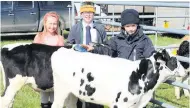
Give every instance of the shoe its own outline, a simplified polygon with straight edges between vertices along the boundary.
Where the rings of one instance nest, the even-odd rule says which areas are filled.
[[[46,103],[41,103],[41,108],[51,108],[52,103],[50,102]]]

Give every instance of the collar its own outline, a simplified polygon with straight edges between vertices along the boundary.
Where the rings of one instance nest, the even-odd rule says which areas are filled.
[[[82,20],[82,25],[85,27],[89,25],[92,29],[93,27],[93,21],[89,24],[88,24],[83,21]]]

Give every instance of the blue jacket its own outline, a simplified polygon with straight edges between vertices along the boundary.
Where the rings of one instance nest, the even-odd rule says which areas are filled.
[[[118,57],[127,59],[132,60],[138,60],[143,58],[147,58],[151,56],[155,50],[153,45],[151,41],[143,32],[142,28],[139,26],[136,32],[131,36],[127,35],[124,30],[121,30],[120,34],[116,35],[118,36],[113,37],[109,40],[104,43],[105,44],[104,46],[100,45],[94,46],[94,50],[91,52],[95,53],[107,55],[109,55],[113,57]]]
[[[82,39],[83,29],[82,23],[81,21],[79,22],[72,27],[70,32],[68,36],[68,43],[75,44],[80,44],[82,43]],[[97,40],[98,42],[96,43],[101,43],[105,42],[107,38],[105,28],[103,24],[101,24],[94,22],[93,25],[93,29],[94,27],[97,31],[97,36],[98,40]]]

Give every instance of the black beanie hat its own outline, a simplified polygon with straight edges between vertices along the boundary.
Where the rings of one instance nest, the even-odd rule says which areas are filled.
[[[140,19],[139,18],[139,14],[136,10],[132,9],[128,9],[124,10],[121,14],[121,26],[123,26],[127,24],[139,24]]]

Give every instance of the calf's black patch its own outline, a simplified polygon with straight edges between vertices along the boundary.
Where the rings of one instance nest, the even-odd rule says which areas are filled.
[[[114,105],[114,108],[118,108],[117,105]]]
[[[159,77],[159,73],[160,69],[154,69],[153,64],[149,59],[148,63],[147,74],[146,72],[145,78],[149,80],[147,81],[145,81],[144,84],[145,84],[144,91],[146,92],[154,88],[154,87],[157,83]]]
[[[128,90],[131,94],[135,95],[133,94],[140,94],[140,90],[142,89],[139,85],[138,79],[139,81],[140,77],[140,74],[137,72],[133,71],[130,77],[130,80],[128,86]]]
[[[122,100],[125,102],[129,101],[128,100],[128,98],[126,97]]]
[[[84,72],[84,68],[82,68],[81,70],[82,74]]]
[[[81,87],[84,83],[84,80],[82,78],[81,81],[80,85]]]
[[[90,96],[95,92],[96,88],[94,88],[87,84],[85,87],[86,92],[87,90],[87,95]]]
[[[119,98],[120,98],[121,93],[120,91],[117,95],[116,99],[115,100],[117,103]]]
[[[79,91],[79,95],[81,95],[82,91],[80,89]]]
[[[75,76],[75,72],[73,72],[73,76]]]
[[[145,86],[144,91],[146,92],[151,89],[156,85],[159,75],[159,71],[156,71],[156,73],[154,73],[154,69],[153,64],[149,59],[145,59],[141,60],[141,61],[139,65],[139,69],[137,69],[135,73],[135,71],[133,71],[130,77],[130,80],[128,86],[128,90],[131,94],[135,95],[133,94],[139,94],[141,93],[140,89],[141,91],[142,87],[141,88],[138,81],[141,80],[145,81],[145,79],[148,79],[148,81],[144,82]]]
[[[86,94],[84,91],[83,93],[84,97]]]
[[[88,81],[90,82],[94,80],[94,77],[92,77],[91,73],[88,73],[87,76]]]

